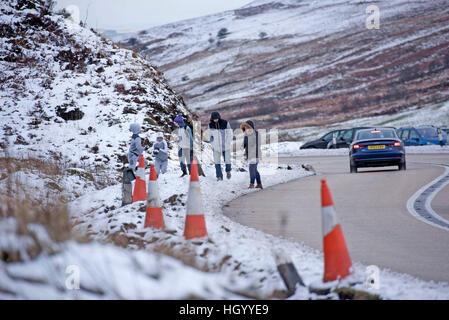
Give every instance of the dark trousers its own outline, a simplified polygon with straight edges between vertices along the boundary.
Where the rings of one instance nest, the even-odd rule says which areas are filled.
[[[249,164],[250,182],[252,184],[254,184],[255,181],[257,181],[257,184],[261,184],[261,178],[257,168],[258,164],[257,163],[255,164]]]
[[[182,172],[187,172],[187,167],[190,173],[190,168],[193,157],[193,150],[189,149],[181,148],[178,151],[178,156],[180,161],[180,165]]]
[[[222,153],[216,152],[214,150],[214,158],[216,173],[216,177],[219,178],[219,177],[223,178],[223,175],[221,165],[221,157],[222,155],[225,161],[225,168],[226,172],[230,172],[232,169],[231,170],[230,156],[230,152],[222,151]]]

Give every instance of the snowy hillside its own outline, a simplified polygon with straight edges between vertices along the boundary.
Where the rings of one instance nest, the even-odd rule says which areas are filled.
[[[255,118],[263,127],[292,128],[308,125],[318,125],[360,117],[394,113],[412,107],[424,107],[448,100],[449,59],[447,42],[449,30],[447,23],[449,12],[446,1],[378,1],[374,3],[380,8],[381,25],[379,30],[368,30],[365,25],[367,15],[365,11],[370,2],[352,0],[326,1],[298,0],[264,0],[253,2],[243,8],[157,27],[134,34],[120,35],[113,39],[133,48],[152,61],[161,69],[175,89],[181,93],[192,108],[203,114],[203,121],[207,120],[208,111],[217,109],[236,124],[240,119]]]
[[[126,160],[127,144],[130,138],[129,123],[134,122],[143,123],[143,138],[150,138],[152,132],[161,130],[168,134],[173,127],[173,119],[176,114],[190,115],[181,97],[176,95],[158,71],[148,62],[129,50],[123,49],[58,14],[51,14],[46,1],[15,1],[0,2],[0,115],[1,147],[5,148],[7,138],[12,146],[11,152],[20,157],[38,157],[60,161],[79,166],[93,165],[120,170]]]

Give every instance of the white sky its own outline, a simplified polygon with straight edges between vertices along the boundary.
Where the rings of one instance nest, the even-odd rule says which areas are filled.
[[[251,0],[57,0],[56,9],[60,9],[72,5],[79,7],[81,21],[85,21],[87,9],[88,13],[87,24],[94,29],[137,30],[148,28],[153,26],[206,15],[238,8],[253,1]]]

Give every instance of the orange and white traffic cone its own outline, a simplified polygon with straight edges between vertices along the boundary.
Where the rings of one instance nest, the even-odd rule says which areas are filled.
[[[165,224],[163,216],[162,208],[160,199],[159,190],[156,171],[154,165],[155,164],[151,164],[150,169],[150,177],[148,185],[148,194],[146,210],[146,214],[144,226],[145,228],[152,227],[157,229],[161,229],[165,228]]]
[[[197,160],[194,158],[191,164],[190,176],[190,181],[186,211],[186,217],[184,235],[185,239],[200,238],[207,236],[207,231],[205,222],[205,218],[202,209],[202,199],[198,174]]]
[[[137,171],[136,178],[133,195],[133,202],[142,201],[148,200],[147,199],[146,189],[145,172],[145,162],[142,154],[139,159],[139,163]]]
[[[337,220],[337,218],[331,194],[328,186],[326,180],[322,179],[321,184],[322,219],[323,239],[324,263],[324,276],[323,281],[326,282],[343,279],[352,273],[352,263],[346,245],[341,227]]]

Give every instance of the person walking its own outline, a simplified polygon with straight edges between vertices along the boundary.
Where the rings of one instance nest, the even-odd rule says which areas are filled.
[[[249,166],[250,180],[249,188],[251,189],[255,187],[263,190],[260,173],[257,168],[262,155],[258,132],[255,128],[254,122],[250,120],[247,121],[242,123],[240,127],[244,134],[244,140],[243,147],[245,151],[245,158],[248,162]],[[256,186],[254,186],[254,182],[258,182]]]
[[[182,171],[181,177],[188,175],[187,168],[190,173],[190,165],[192,160],[193,152],[191,152],[193,149],[193,136],[191,128],[186,124],[182,115],[177,115],[174,121],[178,128],[178,155],[180,163],[180,167]]]
[[[223,181],[223,175],[221,163],[222,156],[225,162],[225,168],[227,180],[231,178],[231,151],[233,135],[232,129],[229,122],[221,118],[220,113],[215,111],[211,113],[210,120],[206,133],[209,141],[212,145],[213,151],[213,155],[216,172],[217,181]]]
[[[158,177],[161,172],[162,174],[166,173],[168,164],[168,146],[166,141],[165,140],[162,132],[158,132],[156,135],[156,140],[154,144],[153,145],[152,153],[154,157],[155,161],[154,164],[157,175]]]
[[[136,166],[142,152],[147,150],[149,146],[143,147],[141,144],[142,141],[139,135],[141,131],[141,126],[137,123],[132,123],[129,128],[129,129],[132,133],[128,155],[129,168],[136,172],[137,169]]]

